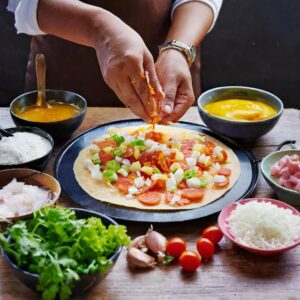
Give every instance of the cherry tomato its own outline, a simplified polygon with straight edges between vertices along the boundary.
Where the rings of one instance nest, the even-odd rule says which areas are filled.
[[[103,150],[100,150],[99,155],[100,160],[101,160],[103,165],[106,165],[107,162],[111,160],[114,160],[114,158],[111,154],[107,153]]]
[[[204,230],[202,234],[202,237],[207,239],[209,240],[216,245],[217,244],[219,243],[223,236],[223,234],[221,230],[220,230],[218,226],[210,226]]]
[[[210,259],[214,254],[215,250],[215,246],[211,241],[206,238],[201,238],[196,242],[196,246],[198,251],[201,256],[202,257],[206,259]]]
[[[186,243],[182,238],[178,237],[175,237],[168,241],[166,248],[166,252],[170,255],[174,257],[179,257],[186,249]]]
[[[185,250],[181,255],[179,259],[179,263],[183,270],[193,272],[191,271],[195,271],[201,264],[201,256],[197,253],[195,251],[189,250]]]
[[[152,192],[147,192],[142,194],[137,197],[140,202],[145,205],[152,206],[159,204],[161,201],[161,194],[158,192],[150,191]]]

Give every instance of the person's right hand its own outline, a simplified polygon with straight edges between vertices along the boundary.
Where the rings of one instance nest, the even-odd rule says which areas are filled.
[[[107,84],[115,93],[122,102],[128,107],[138,116],[148,122],[150,121],[151,105],[149,105],[149,91],[147,87],[146,81],[143,77],[146,70],[149,74],[150,83],[154,89],[157,98],[163,98],[163,93],[156,74],[153,58],[139,34],[114,15],[110,14],[106,20],[101,20],[102,24],[101,29],[100,36],[96,42],[95,47],[99,63],[104,80]]]

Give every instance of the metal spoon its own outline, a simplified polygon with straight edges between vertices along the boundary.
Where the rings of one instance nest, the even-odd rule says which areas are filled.
[[[46,67],[45,56],[42,54],[37,54],[35,59],[36,67],[37,86],[38,90],[37,105],[42,107],[43,108],[47,108],[47,104],[45,90]]]
[[[12,134],[6,130],[2,127],[0,125],[0,139],[3,137],[10,137],[14,135]]]

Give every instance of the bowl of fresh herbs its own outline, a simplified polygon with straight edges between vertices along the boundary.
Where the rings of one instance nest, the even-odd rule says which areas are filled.
[[[42,294],[42,298],[46,300],[63,299],[68,299],[72,296],[86,291],[101,281],[111,269],[121,252],[122,248],[130,243],[130,239],[126,232],[126,227],[118,224],[110,218],[101,214],[83,209],[73,208],[69,209],[58,206],[54,207],[46,207],[36,211],[30,219],[19,221],[7,229],[4,234],[0,234],[0,244],[3,249],[5,261],[15,274],[24,284]]]

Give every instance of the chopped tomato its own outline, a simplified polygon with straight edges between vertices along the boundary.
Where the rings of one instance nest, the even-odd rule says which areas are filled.
[[[174,257],[179,257],[186,249],[186,243],[182,238],[178,237],[175,237],[168,241],[166,248],[166,252],[170,255]]]
[[[218,172],[219,175],[230,176],[231,174],[231,169],[224,167],[222,167]]]
[[[100,160],[101,160],[103,165],[105,166],[108,161],[113,160],[114,160],[114,157],[108,153],[107,154],[104,150],[100,150],[99,155]]]
[[[191,271],[195,271],[201,264],[201,256],[197,253],[195,251],[189,250],[185,250],[181,255],[179,259],[179,263],[183,269],[183,270],[193,272]]]
[[[165,190],[166,186],[166,181],[162,179],[158,179],[153,181],[151,186],[150,189],[151,190]]]
[[[183,189],[181,195],[182,197],[195,202],[202,200],[202,199],[204,195],[204,191],[200,189],[190,188],[185,188],[187,189]]]
[[[163,151],[157,151],[153,154],[152,155],[151,159],[152,161],[152,165],[153,165],[159,168],[161,171],[168,172],[170,171],[167,163],[166,158],[164,155]]]
[[[157,142],[161,143],[163,140],[163,133],[159,132],[152,131],[148,132],[145,135],[145,139],[150,139]]]
[[[198,251],[201,256],[202,257],[206,259],[211,259],[215,252],[215,246],[213,242],[206,238],[201,238],[197,240],[196,245]]]
[[[177,187],[180,189],[184,189],[188,188],[187,184],[185,179],[184,179],[179,183],[178,183]]]
[[[133,179],[131,178],[118,176],[118,180],[112,184],[122,193],[127,194],[128,194],[128,191],[129,187],[133,185]]]
[[[132,146],[128,146],[126,150],[122,157],[123,158],[129,159],[133,157],[134,149]]]
[[[161,201],[161,194],[158,192],[152,191],[148,191],[150,192],[147,192],[137,196],[138,200],[143,204],[145,205],[152,206],[159,204]]]
[[[202,236],[202,237],[207,239],[211,241],[212,243],[217,244],[219,243],[223,236],[223,234],[221,230],[220,230],[218,226],[209,226],[203,231]]]
[[[227,186],[229,183],[229,179],[227,176],[226,179],[224,182],[218,183],[215,182],[214,185],[215,187],[220,188]]]
[[[216,146],[214,142],[210,141],[205,141],[204,144],[206,148],[206,153],[207,155],[211,155],[213,152],[214,147]]]
[[[94,141],[93,144],[97,145],[100,149],[107,148],[105,147],[110,147],[114,148],[117,147],[117,142],[113,140],[105,140],[101,141]]]
[[[148,152],[144,152],[140,155],[139,160],[142,165],[145,165],[145,163],[151,162],[153,154]]]

